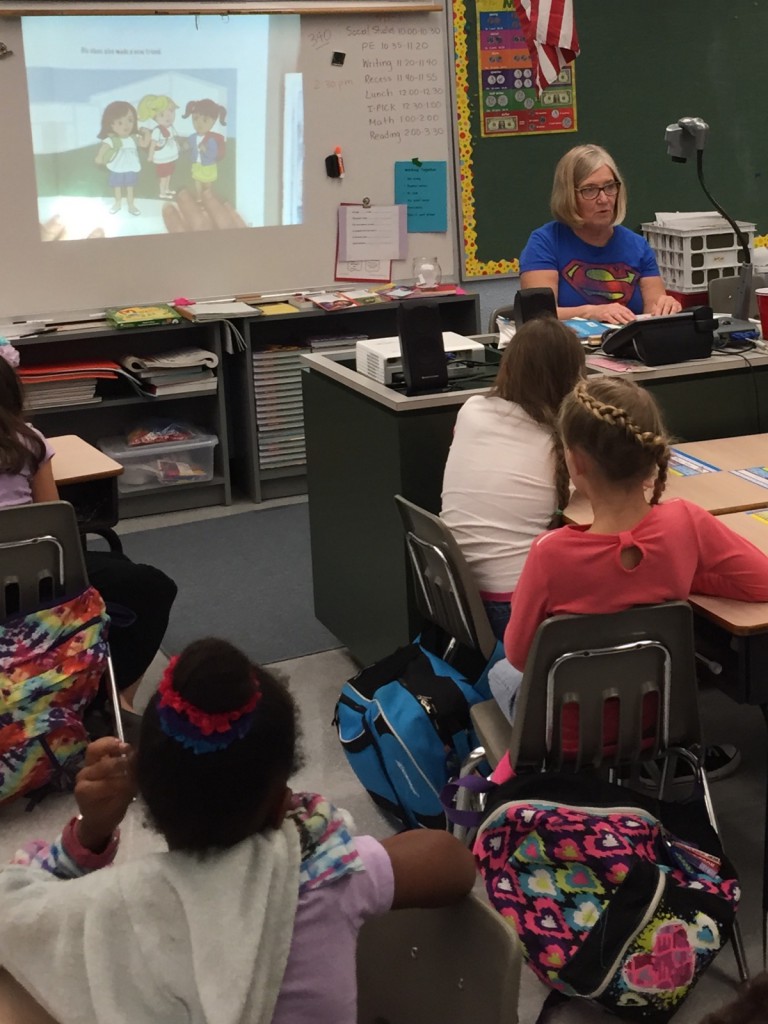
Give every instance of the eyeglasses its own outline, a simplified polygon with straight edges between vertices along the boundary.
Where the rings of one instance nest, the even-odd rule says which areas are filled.
[[[591,201],[596,200],[600,193],[604,193],[606,197],[612,198],[618,195],[621,185],[619,181],[614,180],[602,186],[588,185],[574,190],[579,193],[583,199]]]

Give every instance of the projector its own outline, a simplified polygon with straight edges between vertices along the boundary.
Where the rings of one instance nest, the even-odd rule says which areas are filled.
[[[356,342],[356,371],[385,385],[404,381],[400,341],[399,337],[383,338],[363,340]],[[448,364],[448,377],[460,376],[467,372],[465,365],[455,365],[467,360],[478,362],[485,362],[485,349],[482,344],[453,332],[443,332],[443,342]]]

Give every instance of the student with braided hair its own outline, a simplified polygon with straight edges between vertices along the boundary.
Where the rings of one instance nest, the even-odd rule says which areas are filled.
[[[491,688],[503,711],[511,718],[515,696],[535,632],[543,620],[557,614],[590,614],[619,612],[633,606],[685,599],[693,592],[747,601],[768,601],[768,557],[699,506],[679,498],[661,503],[670,456],[666,433],[658,407],[650,393],[628,381],[604,377],[581,382],[565,399],[560,409],[559,422],[566,461],[574,486],[591,500],[595,520],[589,526],[569,525],[541,536],[534,541],[513,598],[511,616],[504,638],[506,657],[517,672],[491,678]]]
[[[488,396],[471,396],[460,410],[444,473],[441,516],[451,530],[477,582],[495,635],[502,640],[510,611],[510,599],[533,541],[543,530],[562,525],[562,511],[569,501],[569,478],[557,429],[557,415],[562,400],[585,373],[585,359],[581,344],[570,329],[550,316],[524,323],[504,351],[495,383]]]

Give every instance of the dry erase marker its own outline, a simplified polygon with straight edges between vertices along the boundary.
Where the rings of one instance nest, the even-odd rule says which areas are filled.
[[[337,159],[338,173],[339,178],[343,178],[345,174],[344,164],[342,156],[342,149],[340,146],[336,146],[334,151]]]

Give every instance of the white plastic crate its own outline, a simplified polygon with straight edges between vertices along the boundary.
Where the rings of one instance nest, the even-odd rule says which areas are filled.
[[[671,226],[657,221],[642,224],[643,234],[656,255],[660,271],[667,289],[685,293],[704,291],[713,279],[737,275],[740,262],[740,247],[734,231],[724,218],[714,217],[705,224],[684,228]],[[755,223],[736,221],[740,228],[746,235],[751,250],[756,228]]]

